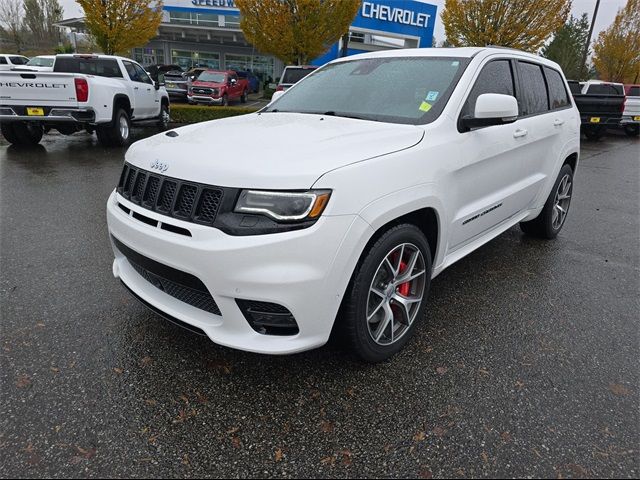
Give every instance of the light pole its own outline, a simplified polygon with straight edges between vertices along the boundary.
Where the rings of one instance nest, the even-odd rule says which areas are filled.
[[[600,2],[600,0],[596,0],[594,11],[590,26],[588,37],[585,44],[582,59],[581,70],[585,77],[588,72],[584,72],[586,66],[586,62],[590,44],[594,26],[598,11]]]

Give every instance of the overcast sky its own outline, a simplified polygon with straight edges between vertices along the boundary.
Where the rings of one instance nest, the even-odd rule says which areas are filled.
[[[618,9],[626,4],[626,0],[601,0],[597,20],[595,25],[593,38],[597,38],[597,33],[611,24]],[[592,15],[596,0],[573,0],[572,12],[574,16],[579,16],[584,12],[588,13],[590,19]],[[64,9],[64,18],[78,17],[82,16],[81,9],[75,0],[59,0]],[[443,7],[444,0],[418,0],[437,5],[438,9],[438,17],[435,29],[435,36],[438,42],[444,40],[444,29],[439,17]]]

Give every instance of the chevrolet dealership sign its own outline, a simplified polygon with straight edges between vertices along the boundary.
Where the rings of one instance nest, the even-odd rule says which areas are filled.
[[[397,23],[419,27],[428,28],[431,15],[428,13],[424,13],[402,8],[393,7],[386,5],[366,1],[362,3],[361,12],[361,17],[370,18]]]

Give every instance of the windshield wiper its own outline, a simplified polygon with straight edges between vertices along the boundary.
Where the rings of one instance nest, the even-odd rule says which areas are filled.
[[[348,118],[366,120],[362,117],[348,114],[341,113],[338,113],[334,111],[327,111],[322,113],[322,115],[332,116]],[[372,120],[370,119],[366,119],[367,120]]]

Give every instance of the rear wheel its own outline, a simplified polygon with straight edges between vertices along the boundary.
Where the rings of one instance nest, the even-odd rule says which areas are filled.
[[[96,130],[99,142],[104,146],[108,147],[113,146],[119,147],[128,145],[130,141],[131,124],[128,113],[123,109],[121,108],[116,111],[113,120],[110,124],[98,126]]]
[[[540,214],[533,220],[526,222],[521,222],[520,226],[523,232],[529,235],[546,239],[552,239],[556,237],[564,225],[569,209],[571,201],[573,185],[573,171],[571,167],[565,164],[561,169],[553,188]]]
[[[40,124],[19,122],[14,122],[10,123],[1,123],[1,130],[3,135],[7,141],[15,145],[21,145],[26,146],[38,144],[41,140],[43,135],[43,128]]]
[[[626,135],[632,137],[636,136],[640,136],[640,125],[636,124],[632,125],[625,125],[624,130]]]
[[[424,315],[426,300],[431,278],[431,258],[429,246],[424,235],[416,226],[409,224],[401,224],[385,232],[364,254],[354,274],[345,298],[340,322],[346,337],[357,354],[364,360],[370,362],[379,362],[387,359],[403,348],[411,337],[416,325]]]
[[[595,141],[599,140],[603,135],[603,129],[600,127],[589,127],[584,130],[585,137],[590,140]]]
[[[19,144],[19,141],[14,129],[14,123],[0,123],[0,129],[3,136],[9,143],[14,144]]]

